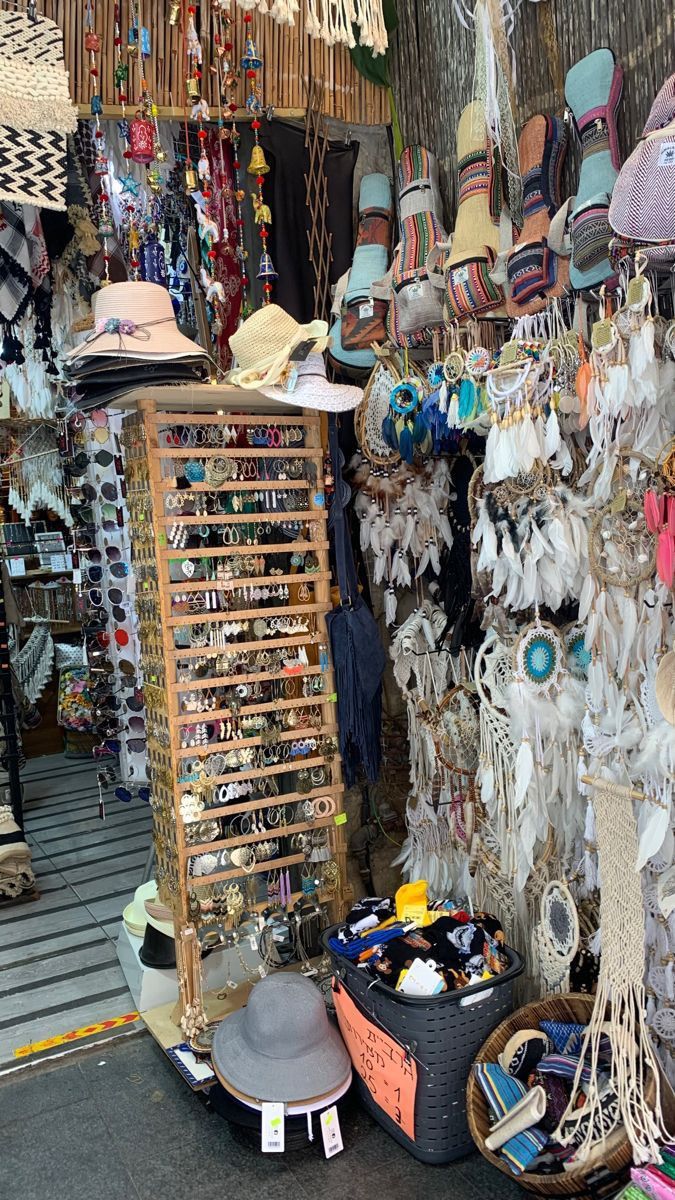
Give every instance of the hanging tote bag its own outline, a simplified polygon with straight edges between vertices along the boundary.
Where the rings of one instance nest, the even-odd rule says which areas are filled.
[[[619,172],[609,209],[610,225],[620,241],[642,250],[651,263],[667,266],[675,260],[675,73],[668,79],[657,94],[639,142]]]

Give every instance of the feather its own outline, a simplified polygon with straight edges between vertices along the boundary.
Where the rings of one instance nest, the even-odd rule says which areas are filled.
[[[617,596],[617,603],[620,607],[621,629],[620,643],[621,647],[616,670],[618,679],[623,679],[627,672],[638,624],[638,618],[635,603],[627,594],[620,600]]]
[[[407,559],[404,553],[400,550],[398,557],[398,580],[401,586],[406,587],[411,587],[411,574]]]
[[[560,446],[561,438],[559,424],[557,414],[554,408],[552,407],[546,422],[544,440],[544,447],[546,460],[553,458],[557,452]]]
[[[646,864],[652,858],[657,854],[661,847],[670,821],[670,808],[660,804],[656,806],[645,801],[640,807],[638,822],[639,847],[635,870],[639,872]]]
[[[656,557],[656,564],[659,577],[668,588],[672,588],[675,568],[675,548],[672,537],[667,528],[658,534]]]
[[[486,483],[498,482],[503,476],[498,477],[495,473],[497,469],[497,455],[500,439],[500,430],[496,419],[492,425],[486,441],[484,469],[484,479]]]
[[[397,603],[397,598],[393,587],[391,585],[386,589],[384,602],[385,612],[385,621],[388,626],[394,623],[396,617]]]
[[[429,564],[430,552],[429,542],[427,542],[423,553],[418,565],[415,575],[416,579],[420,577],[424,572]]]
[[[532,779],[534,764],[532,750],[529,738],[523,737],[516,758],[515,773],[514,806],[518,810],[523,803]]]
[[[658,498],[653,490],[646,490],[644,498],[644,510],[647,527],[652,534],[658,533],[660,527],[663,522],[663,517],[662,506]]]
[[[432,569],[436,575],[440,575],[441,568],[440,559],[437,545],[435,540],[431,539],[429,543],[429,559]]]

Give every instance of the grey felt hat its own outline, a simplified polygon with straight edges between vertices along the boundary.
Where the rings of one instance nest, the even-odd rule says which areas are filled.
[[[255,1100],[297,1103],[337,1091],[351,1075],[351,1060],[339,1034],[330,1024],[321,994],[311,982],[299,974],[289,972],[266,977],[256,984],[246,1007],[226,1017],[216,1030],[212,1048],[212,1061],[216,1074],[222,1083]]]

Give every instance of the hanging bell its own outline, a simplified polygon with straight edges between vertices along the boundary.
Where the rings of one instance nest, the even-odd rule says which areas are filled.
[[[180,11],[180,0],[172,0],[169,11],[169,26],[176,26],[178,23]]]
[[[262,146],[257,141],[253,147],[249,164],[247,168],[247,172],[255,176],[268,173],[270,168],[266,161]]]
[[[197,171],[192,166],[186,168],[184,178],[186,192],[190,193],[199,190],[199,183]]]
[[[263,60],[259,57],[254,39],[250,37],[246,39],[244,55],[241,60],[241,67],[245,70],[257,70],[261,68],[263,64]]]
[[[186,78],[186,91],[188,100],[199,100],[200,96],[200,92],[199,81],[193,75]]]
[[[271,257],[268,252],[263,252],[261,255],[259,269],[257,276],[258,279],[278,279],[278,274],[273,265]]]

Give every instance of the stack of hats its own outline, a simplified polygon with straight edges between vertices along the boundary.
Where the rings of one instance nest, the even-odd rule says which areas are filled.
[[[329,1021],[321,993],[308,979],[294,972],[285,972],[266,977],[256,984],[246,1007],[226,1017],[218,1027],[213,1038],[212,1063],[216,1075],[225,1090],[237,1099],[256,1108],[263,1102],[282,1102],[291,1106],[312,1108],[316,1102],[342,1095],[351,1081],[351,1060],[339,1034]]]
[[[363,390],[355,386],[333,384],[327,380],[325,363],[321,352],[329,345],[328,326],[323,319],[301,324],[277,305],[269,304],[252,314],[230,338],[230,347],[236,363],[225,381],[244,390],[255,390],[272,400],[297,407],[337,413],[356,409],[363,397]]]
[[[146,966],[161,969],[172,969],[176,966],[173,915],[159,900],[156,880],[152,879],[136,888],[133,901],[126,906],[123,912],[123,920],[128,931],[135,936],[143,939],[143,945],[139,952],[140,961]]]
[[[31,865],[31,852],[18,825],[14,819],[10,805],[0,805],[0,903],[4,900],[15,900],[24,894],[33,899],[35,880]]]
[[[160,285],[143,282],[125,282],[108,285],[93,296],[94,329],[65,357],[64,374],[68,382],[75,385],[78,396],[77,407],[85,411],[104,406],[128,392],[144,386],[204,382],[210,377],[208,352],[179,332],[169,292]]]

